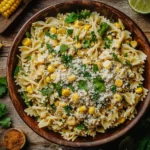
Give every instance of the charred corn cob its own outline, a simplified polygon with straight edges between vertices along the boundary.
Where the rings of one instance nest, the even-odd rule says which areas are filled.
[[[17,9],[21,2],[21,0],[0,0],[0,13],[6,18],[7,18]]]

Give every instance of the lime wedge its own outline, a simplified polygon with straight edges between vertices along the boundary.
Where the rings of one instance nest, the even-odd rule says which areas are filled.
[[[143,14],[147,14],[150,13],[150,0],[128,0],[129,4],[133,10],[134,10],[139,13]]]

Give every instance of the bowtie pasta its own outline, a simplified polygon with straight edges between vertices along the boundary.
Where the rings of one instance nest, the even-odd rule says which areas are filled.
[[[79,136],[95,136],[97,132],[104,133],[107,129],[112,128],[124,123],[128,119],[134,118],[136,111],[136,105],[147,95],[147,90],[142,86],[144,78],[141,76],[144,71],[144,62],[146,59],[146,55],[140,50],[138,50],[138,42],[132,37],[130,32],[126,30],[121,20],[120,19],[114,23],[102,16],[96,12],[91,12],[87,10],[82,10],[81,12],[75,13],[58,14],[57,17],[48,17],[43,21],[34,22],[22,41],[22,45],[19,47],[20,55],[18,55],[19,61],[14,74],[16,84],[20,86],[19,91],[27,107],[25,111],[29,116],[33,117],[37,120],[39,128],[47,127],[49,129],[59,133],[67,140],[74,140]]]

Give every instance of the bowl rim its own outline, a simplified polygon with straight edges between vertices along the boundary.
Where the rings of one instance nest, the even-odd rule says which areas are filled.
[[[103,139],[98,140],[89,142],[75,142],[65,140],[65,141],[62,140],[58,138],[52,137],[48,138],[45,134],[43,136],[42,133],[38,132],[38,129],[34,128],[29,122],[28,120],[24,119],[24,112],[20,113],[19,111],[19,107],[16,106],[16,103],[14,99],[13,98],[14,94],[13,93],[13,87],[11,86],[13,78],[9,72],[9,66],[11,63],[12,57],[12,52],[15,46],[16,41],[22,32],[30,23],[30,20],[32,23],[32,19],[41,14],[44,12],[44,13],[48,12],[51,8],[56,7],[62,4],[67,3],[65,4],[70,4],[70,1],[67,1],[63,2],[59,2],[55,4],[49,6],[39,11],[27,20],[24,24],[20,29],[15,38],[11,47],[11,49],[8,56],[7,63],[6,72],[7,76],[8,88],[10,95],[11,100],[17,112],[23,121],[36,133],[42,137],[46,139],[51,142],[61,145],[72,147],[94,147],[102,145],[110,142],[120,137],[126,133],[132,128],[133,128],[140,119],[144,114],[148,107],[150,99],[150,92],[149,90],[141,110],[140,111],[136,117],[130,123],[130,124],[116,134],[114,135],[112,135]],[[117,9],[104,3],[94,0],[72,0],[71,3],[79,2],[80,3],[84,4],[84,2],[89,3],[95,2],[101,4],[106,8],[110,8],[115,12],[112,12],[116,14],[118,13],[129,20],[137,29],[145,42],[146,46],[150,49],[150,45],[148,40],[143,32],[135,22],[125,14]],[[85,136],[84,138],[86,138]]]

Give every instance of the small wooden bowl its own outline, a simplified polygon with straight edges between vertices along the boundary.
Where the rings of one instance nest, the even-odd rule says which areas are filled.
[[[11,50],[9,54],[7,65],[7,75],[8,87],[12,101],[15,107],[21,118],[25,121],[28,126],[37,133],[46,139],[52,142],[62,145],[73,147],[92,147],[101,145],[109,142],[114,140],[118,138],[130,130],[139,120],[141,118],[148,107],[150,98],[150,92],[148,92],[148,94],[144,101],[139,104],[137,108],[137,113],[136,117],[132,120],[130,121],[126,121],[124,124],[117,127],[113,129],[108,130],[105,134],[101,134],[97,133],[98,134],[94,137],[78,137],[74,142],[63,139],[60,134],[47,130],[46,128],[42,129],[39,128],[36,121],[31,117],[27,116],[27,115],[24,111],[25,107],[26,107],[23,101],[23,100],[17,90],[17,87],[14,81],[13,73],[17,63],[16,55],[19,53],[18,49],[18,45],[19,45],[25,33],[30,27],[32,23],[38,20],[43,19],[48,16],[56,16],[57,13],[61,13],[70,12],[83,9],[88,9],[92,11],[96,11],[103,15],[111,20],[117,21],[119,17],[123,22],[126,28],[127,29],[133,33],[134,33],[135,38],[138,42],[139,43],[139,47],[147,56],[144,78],[145,78],[144,85],[145,88],[150,89],[150,48],[149,43],[145,36],[141,30],[131,19],[121,12],[117,10],[114,8],[102,3],[94,1],[84,0],[75,0],[68,2],[60,3],[56,5],[52,6],[48,6],[48,7],[42,10],[29,19],[21,29],[17,35],[13,43]]]

